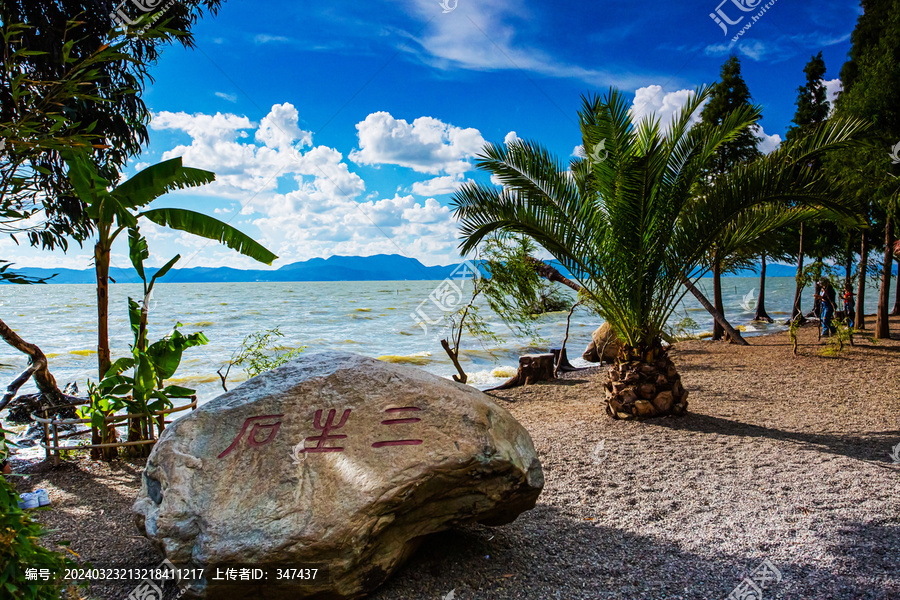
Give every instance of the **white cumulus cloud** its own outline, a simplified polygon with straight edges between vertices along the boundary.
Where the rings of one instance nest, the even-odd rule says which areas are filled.
[[[365,120],[357,124],[359,148],[350,153],[349,158],[358,164],[369,165],[391,164],[410,168],[418,172],[436,175],[440,173],[460,174],[472,169],[468,159],[476,155],[484,145],[484,139],[477,129],[456,127],[431,117],[420,117],[410,123],[403,119],[397,119],[387,112],[380,111],[368,115]]]

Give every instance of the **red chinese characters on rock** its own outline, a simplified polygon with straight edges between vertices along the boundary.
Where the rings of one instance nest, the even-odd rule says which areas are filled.
[[[331,434],[332,429],[341,429],[346,423],[351,413],[352,409],[345,409],[339,422],[334,425],[334,419],[336,415],[336,409],[330,409],[325,424],[320,423],[324,411],[320,409],[315,412],[314,426],[317,430],[322,431],[322,435],[306,437],[304,441],[304,445],[308,442],[316,442],[316,446],[307,448],[305,446],[300,452],[341,452],[345,448],[334,446],[325,446],[330,441],[335,440],[346,439],[348,435],[336,434]]]
[[[383,411],[387,414],[396,417],[382,420],[381,424],[389,427],[420,422],[421,418],[409,416],[403,416],[403,413],[414,414],[423,409],[416,407],[405,407],[401,408],[390,408]],[[398,440],[379,441],[372,444],[372,448],[379,448],[393,446],[420,445],[424,442],[419,439],[396,439]]]
[[[228,448],[218,455],[219,460],[223,458],[232,452],[239,445],[240,441],[251,424],[253,425],[248,435],[248,442],[250,447],[258,447],[263,446],[273,441],[281,425],[281,418],[285,414],[277,414],[275,415],[265,415],[247,418],[244,422],[240,431]],[[267,436],[261,440],[257,437],[258,432],[267,432]],[[264,423],[264,421],[278,419],[276,422]]]

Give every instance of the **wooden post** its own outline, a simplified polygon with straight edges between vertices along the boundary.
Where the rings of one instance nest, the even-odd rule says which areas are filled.
[[[43,423],[43,438],[45,449],[45,460],[49,460],[51,458],[50,443],[49,426],[47,423]],[[44,419],[48,419],[47,410],[45,407],[42,415]]]
[[[60,464],[61,458],[59,447],[58,421],[57,417],[52,420],[53,435],[54,443],[54,466],[58,466]]]

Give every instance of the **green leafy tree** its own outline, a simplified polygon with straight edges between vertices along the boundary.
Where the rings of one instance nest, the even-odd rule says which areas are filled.
[[[569,310],[573,301],[561,292],[558,286],[540,276],[532,266],[537,247],[532,240],[524,236],[507,237],[493,236],[484,242],[480,255],[484,258],[478,263],[489,283],[484,287],[484,295],[491,310],[503,320],[512,331],[517,331],[520,336],[529,338],[534,342],[540,341],[536,328],[541,315],[550,312]]]
[[[875,331],[875,338],[886,339],[890,337],[888,312],[893,258],[892,248],[895,242],[895,228],[900,200],[900,169],[890,158],[891,151],[900,141],[900,63],[900,0],[866,0],[861,3],[863,9],[851,38],[852,44],[848,59],[841,71],[843,90],[837,101],[837,114],[860,117],[870,120],[873,124],[868,147],[859,152],[842,154],[838,174],[858,181],[870,204],[872,213],[883,215],[884,256],[881,267],[881,282]],[[862,306],[867,260],[866,238],[863,239],[859,273],[860,283],[858,298],[856,326],[861,327],[864,316]]]
[[[26,47],[22,39],[31,29],[22,23],[0,20],[0,149],[0,233],[11,235],[15,241],[18,234],[26,235],[33,244],[67,247],[65,237],[78,227],[78,219],[73,221],[65,214],[48,209],[46,189],[42,184],[44,158],[50,153],[102,146],[103,142],[88,124],[73,132],[73,118],[67,107],[85,101],[101,101],[91,93],[100,68],[109,62],[130,60],[117,43],[84,55],[72,53],[73,41],[64,41],[56,51],[60,69],[58,74],[51,77],[31,72],[27,65],[43,53]],[[0,409],[11,400],[29,377],[33,378],[43,400],[51,404],[69,404],[49,370],[46,357],[35,344],[26,342],[0,319],[0,338],[29,357],[29,368],[9,385],[0,405]],[[24,277],[12,270],[9,261],[0,260],[0,281],[16,284],[44,283],[46,279]],[[65,23],[64,37],[72,33],[75,23]],[[44,219],[35,225],[42,213]]]
[[[157,5],[144,16],[146,20],[162,15],[153,28],[141,35],[118,35],[111,16],[119,8],[133,20],[142,15],[149,3],[127,2],[119,6],[118,0],[79,2],[64,0],[4,0],[0,5],[0,27],[7,33],[11,26],[16,28],[14,39],[4,36],[0,53],[4,57],[16,54],[15,70],[7,70],[0,82],[0,123],[16,122],[21,113],[16,97],[22,80],[40,83],[72,81],[72,67],[115,47],[120,59],[93,62],[91,78],[79,78],[78,96],[51,103],[54,113],[62,117],[53,124],[53,137],[59,139],[94,135],[99,142],[92,149],[91,158],[106,180],[117,181],[129,158],[138,154],[147,142],[150,111],[142,99],[143,90],[152,79],[148,70],[159,58],[163,49],[175,41],[187,49],[194,46],[193,27],[206,11],[216,14],[221,0],[182,0]],[[33,168],[32,181],[52,228],[36,232],[38,237],[30,236],[33,244],[57,245],[65,234],[79,240],[89,238],[91,222],[84,219],[84,207],[71,189],[63,153],[59,148],[45,147],[45,151],[30,157],[29,166]],[[54,87],[30,86],[34,102],[49,99],[54,92]]]
[[[809,127],[824,122],[828,117],[830,106],[823,80],[826,70],[825,64],[820,51],[817,55],[812,57],[805,67],[806,83],[798,88],[797,107],[793,121],[794,125],[789,130],[786,137],[789,142],[804,135]],[[792,315],[792,319],[802,318],[802,305],[801,300],[803,288],[801,274],[803,270],[804,257],[808,247],[812,245],[808,237],[805,224],[801,222],[798,227],[797,278]],[[821,227],[815,232],[818,237],[816,246],[818,250],[817,254],[823,254],[825,242]],[[817,162],[816,169],[820,166]]]
[[[79,55],[73,52],[74,41],[65,40],[57,51],[60,67],[58,75],[41,77],[29,71],[29,64],[45,53],[29,48],[23,41],[30,28],[22,23],[4,22],[0,24],[0,135],[0,233],[12,236],[23,235],[34,245],[67,247],[66,235],[80,236],[85,232],[78,207],[71,205],[67,196],[51,197],[45,184],[47,159],[51,154],[76,149],[102,148],[106,143],[90,124],[78,124],[67,107],[82,102],[102,102],[93,92],[95,80],[108,62],[128,62],[130,57],[122,53],[122,43],[103,47],[88,55]],[[75,23],[68,23],[65,35],[74,35]]]
[[[737,109],[751,107],[752,98],[748,87],[741,74],[741,66],[738,58],[733,55],[722,66],[719,81],[713,85],[709,100],[701,112],[702,122],[696,127],[713,127],[721,125],[725,118]],[[755,121],[736,135],[734,139],[720,145],[706,168],[708,176],[707,184],[737,165],[756,159],[760,156],[758,145],[760,138],[754,134]],[[710,248],[709,259],[713,280],[713,300],[715,308],[721,315],[725,314],[722,296],[721,278],[723,274],[748,262],[747,257],[737,257],[733,253],[742,251],[731,247],[729,255],[722,242],[717,240]],[[713,340],[723,339],[724,331],[723,326],[716,320],[713,327]]]
[[[698,127],[715,127],[721,125],[730,114],[737,110],[752,107],[752,97],[748,87],[742,76],[740,60],[732,54],[721,68],[719,81],[712,85],[708,101],[701,111],[700,115],[702,120]],[[721,175],[735,166],[755,159],[761,155],[757,145],[762,139],[754,134],[755,121],[736,134],[733,139],[720,145],[704,170],[710,175]]]
[[[478,159],[478,168],[494,175],[503,188],[468,182],[454,196],[455,213],[460,220],[461,248],[465,254],[495,232],[527,235],[554,256],[581,284],[624,345],[607,383],[607,411],[617,419],[684,412],[687,395],[661,341],[665,326],[685,292],[682,285],[697,273],[713,240],[742,212],[764,204],[837,206],[839,188],[808,166],[819,154],[851,142],[865,126],[854,120],[830,122],[763,158],[736,166],[717,178],[709,194],[697,195],[693,190],[706,176],[718,148],[741,134],[759,118],[759,107],[739,107],[715,127],[690,128],[691,116],[711,94],[709,88],[700,88],[663,133],[658,120],[649,117],[634,124],[626,97],[613,89],[604,98],[586,97],[580,115],[582,140],[587,157],[602,140],[609,155],[605,161],[573,160],[567,167],[536,142],[487,145]],[[650,397],[655,404],[638,399]]]

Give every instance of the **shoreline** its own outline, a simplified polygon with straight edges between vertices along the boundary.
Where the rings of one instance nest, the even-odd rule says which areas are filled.
[[[464,526],[426,539],[418,552],[369,598],[441,598],[454,588],[458,598],[498,599],[563,598],[658,598],[692,600],[725,597],[764,560],[772,561],[784,578],[766,597],[884,600],[900,596],[900,542],[899,467],[888,455],[900,439],[900,317],[891,320],[894,339],[873,344],[860,336],[856,346],[837,358],[824,358],[813,326],[800,328],[800,356],[793,357],[786,333],[754,337],[749,347],[701,341],[680,342],[671,354],[691,395],[685,417],[616,422],[605,415],[602,403],[606,365],[565,374],[559,380],[493,393],[489,395],[529,430],[543,465],[546,484],[536,508],[504,527]],[[37,512],[37,518],[53,531],[42,543],[71,540],[71,549],[98,567],[156,565],[162,559],[133,527],[131,511],[144,461],[93,462],[82,457],[55,468],[45,464],[15,465],[30,474],[29,479],[14,478],[20,492],[42,487],[51,491],[51,510]],[[126,584],[94,583],[90,599],[117,600],[132,591]]]

